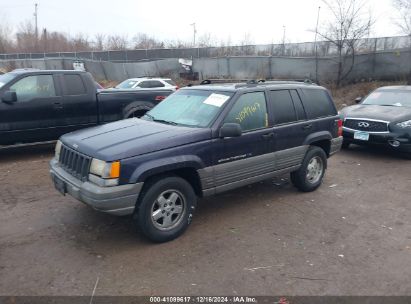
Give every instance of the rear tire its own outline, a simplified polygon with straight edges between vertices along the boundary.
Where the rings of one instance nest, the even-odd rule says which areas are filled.
[[[139,203],[136,209],[137,213],[135,217],[137,221],[137,225],[140,231],[145,237],[154,242],[166,242],[174,239],[180,236],[188,227],[191,222],[196,206],[197,197],[191,185],[185,180],[176,176],[160,176],[148,182],[145,186],[140,196]]]
[[[322,183],[325,172],[327,165],[327,157],[325,151],[319,147],[311,146],[308,150],[305,156],[301,166],[298,170],[291,173],[291,180],[294,186],[298,188],[301,192],[310,192],[316,190]]]

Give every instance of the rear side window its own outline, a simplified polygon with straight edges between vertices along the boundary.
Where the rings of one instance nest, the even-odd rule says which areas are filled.
[[[74,75],[65,74],[64,76],[63,74],[64,88],[64,95],[68,96],[83,95],[87,93],[86,88],[84,84],[80,75],[72,74]]]
[[[162,82],[154,80],[153,81],[149,81],[150,85],[151,88],[162,87],[166,86],[162,83]]]
[[[303,102],[307,115],[309,119],[313,119],[337,114],[336,110],[334,106],[331,98],[328,93],[324,90],[316,89],[302,89],[305,96]]]
[[[275,91],[269,91],[270,99],[270,105],[271,113],[273,113],[275,124],[282,124],[292,122],[297,120],[297,116],[294,107],[292,99],[289,90],[279,90]]]

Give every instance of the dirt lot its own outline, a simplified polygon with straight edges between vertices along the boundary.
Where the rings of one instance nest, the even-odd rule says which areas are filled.
[[[297,192],[288,182],[280,179],[250,186],[213,198],[201,200],[199,209],[192,225],[182,237],[170,243],[155,245],[144,240],[136,233],[131,218],[118,218],[98,213],[69,197],[63,197],[54,190],[48,175],[48,161],[53,153],[50,147],[0,151],[0,295],[90,295],[97,281],[96,295],[187,295],[191,294],[212,295],[281,295],[411,295],[411,220],[411,161],[381,152],[359,147],[342,152],[331,159],[324,185],[317,192],[305,194]]]

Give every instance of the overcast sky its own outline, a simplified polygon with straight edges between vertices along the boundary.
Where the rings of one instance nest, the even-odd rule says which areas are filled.
[[[131,39],[137,32],[145,33],[163,40],[174,40],[193,41],[193,27],[189,25],[195,21],[197,28],[197,37],[210,33],[217,42],[230,40],[233,44],[243,40],[245,34],[249,34],[253,43],[281,43],[283,34],[283,25],[286,29],[286,40],[290,42],[314,41],[314,35],[310,30],[315,29],[318,7],[321,6],[320,17],[320,23],[330,16],[324,4],[319,0],[266,0],[252,1],[216,0],[199,1],[193,0],[143,0],[124,0],[108,1],[86,0],[0,0],[0,23],[6,21],[9,25],[16,26],[26,20],[33,20],[34,2],[38,2],[38,21],[40,29],[46,28],[50,31],[62,31],[72,35],[81,32],[88,34],[92,38],[97,33],[126,35]],[[391,36],[401,34],[393,23],[396,13],[391,4],[393,0],[369,0],[369,5],[376,22],[370,36],[375,37]]]

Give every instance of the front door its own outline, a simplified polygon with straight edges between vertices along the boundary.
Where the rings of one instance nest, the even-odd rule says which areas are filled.
[[[272,160],[272,156],[269,152],[269,147],[270,143],[273,139],[273,134],[268,122],[267,107],[265,93],[263,91],[259,92],[245,93],[239,97],[225,118],[223,123],[239,123],[242,129],[243,134],[238,137],[218,139],[216,153],[214,156],[214,168],[215,184],[217,192],[223,191],[237,187],[248,180],[257,178],[269,172],[273,172],[274,164]]]
[[[47,74],[41,75],[31,75],[18,80],[7,89],[17,93],[17,101],[11,104],[1,103],[0,108],[0,144],[10,144],[51,140],[56,139],[57,133],[54,127],[56,122],[56,113],[61,105],[61,96],[56,91],[55,80],[53,75]]]

